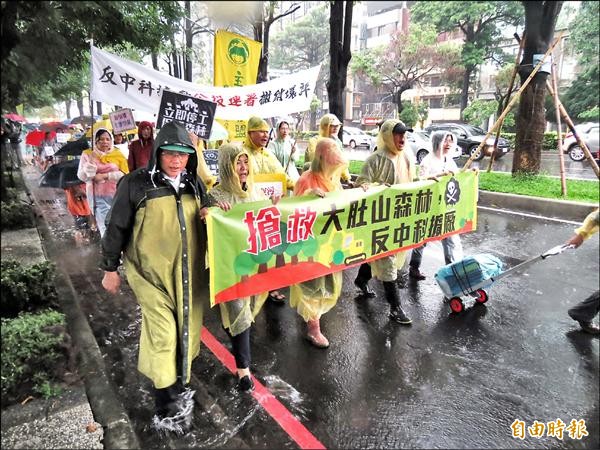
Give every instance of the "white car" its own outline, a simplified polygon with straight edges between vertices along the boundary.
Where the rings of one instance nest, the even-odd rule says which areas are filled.
[[[344,126],[342,132],[342,141],[344,146],[348,146],[353,149],[359,146],[367,147],[369,150],[375,147],[375,143],[374,138],[366,133],[362,129],[346,126]]]
[[[423,159],[432,149],[429,133],[422,131],[415,131],[408,134],[407,140],[413,152],[418,163],[420,164]],[[461,156],[462,152],[460,147],[457,145],[452,149],[450,151],[450,155],[454,158],[458,158]]]
[[[579,136],[585,143],[592,154],[597,158],[599,147],[599,124],[591,122],[575,125],[575,128]],[[563,141],[563,152],[568,154],[573,161],[581,161],[585,159],[585,155],[583,149],[578,144],[572,132],[569,132],[565,137]]]

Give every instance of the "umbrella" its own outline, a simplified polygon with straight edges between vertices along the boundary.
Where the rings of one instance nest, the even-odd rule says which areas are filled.
[[[78,185],[83,183],[77,176],[77,171],[79,163],[79,159],[75,159],[52,165],[43,173],[40,179],[39,184],[40,187],[56,188],[64,189],[71,186]]]
[[[8,113],[3,116],[4,118],[18,122],[26,122],[27,120],[26,118],[18,114],[14,113]]]
[[[220,123],[215,120],[212,125],[211,130],[210,136],[209,137],[209,141],[226,140],[230,137],[229,136],[228,132]]]
[[[90,145],[88,141],[85,137],[83,137],[75,141],[70,141],[63,145],[60,149],[56,151],[55,156],[76,156],[80,155],[85,150],[90,148]]]
[[[67,128],[65,124],[61,122],[57,121],[52,121],[54,122],[49,122],[43,123],[40,125],[40,129],[44,131],[56,131],[59,129],[65,130]]]
[[[94,121],[95,119],[91,116],[80,116],[73,118],[70,123],[72,124],[91,125]]]
[[[36,147],[40,146],[45,137],[46,132],[42,130],[33,130],[28,133],[25,138],[25,143],[29,145],[36,146]],[[50,136],[53,140],[56,135],[56,132],[51,132]]]

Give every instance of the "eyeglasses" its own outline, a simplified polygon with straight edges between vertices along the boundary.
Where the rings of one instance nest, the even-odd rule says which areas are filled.
[[[189,153],[166,150],[162,150],[162,156],[169,159],[176,159],[174,158],[179,157],[182,159],[188,158],[189,154],[187,154]]]

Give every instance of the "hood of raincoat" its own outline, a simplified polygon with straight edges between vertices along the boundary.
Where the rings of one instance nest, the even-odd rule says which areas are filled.
[[[339,181],[342,172],[348,167],[348,162],[334,140],[330,138],[321,138],[317,144],[314,158],[311,163],[310,170],[298,180],[294,193],[302,193],[311,188],[317,187],[324,188],[328,193],[342,187]]]
[[[284,123],[288,125],[289,128],[289,124],[288,120],[282,119],[277,122],[275,129],[276,136],[276,140],[280,141],[284,141],[283,140],[280,136],[279,130],[281,125],[282,124]],[[288,133],[288,137],[289,139],[289,135]]]
[[[253,190],[253,165],[251,161],[252,157],[246,149],[234,144],[225,144],[218,148],[218,159],[220,182],[219,184],[221,189],[232,194],[238,198],[247,198]],[[248,174],[246,184],[246,190],[243,189],[238,175],[236,171],[236,167],[238,160],[242,155],[246,155],[249,161],[248,168]]]
[[[99,135],[105,132],[106,132],[110,135],[111,141],[111,149],[114,148],[114,137],[111,131],[106,128],[99,128],[95,130],[94,134],[93,149],[100,154],[104,154],[106,152],[101,151],[97,146],[97,142]]]
[[[269,132],[270,128],[269,124],[263,119],[259,117],[255,116],[251,116],[248,121],[247,126],[247,133],[246,138],[244,142],[244,146],[254,151],[258,150],[263,147],[255,145],[250,138],[249,132],[254,131],[265,131]]]
[[[380,130],[377,139],[377,151],[387,151],[395,155],[400,153],[401,151],[397,149],[394,143],[392,131],[397,124],[402,124],[402,122],[398,120],[394,119],[389,119],[384,121],[380,128]],[[406,144],[402,150],[406,150],[407,144]]]
[[[153,174],[159,172],[160,170],[157,166],[160,147],[166,145],[182,145],[192,149],[194,153],[190,153],[186,167],[187,172],[190,176],[196,174],[196,170],[198,165],[198,156],[187,130],[182,124],[171,122],[166,124],[161,128],[154,141],[152,154],[147,169]]]
[[[148,142],[153,142],[154,140],[154,128],[152,123],[147,121],[140,121],[138,125],[138,137],[142,142],[145,146]],[[148,127],[151,129],[151,133],[150,137],[147,141],[147,142],[143,139],[141,131],[144,127]]]
[[[326,114],[320,119],[319,128],[319,136],[324,137],[330,137],[330,126],[335,125],[341,125],[341,123],[337,117],[333,114]]]
[[[451,136],[453,140],[455,146],[457,142],[456,136],[452,133],[448,131],[436,131],[431,134],[432,151],[434,155],[438,158],[442,158],[443,155],[442,148],[443,143],[447,137],[447,136]]]

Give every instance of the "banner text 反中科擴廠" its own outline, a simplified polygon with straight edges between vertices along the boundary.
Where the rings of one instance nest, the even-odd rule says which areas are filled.
[[[277,78],[263,83],[237,87],[222,87],[204,86],[182,80],[96,48],[92,47],[92,65],[91,98],[96,101],[106,102],[113,105],[116,101],[120,106],[154,113],[158,111],[163,90],[175,92],[213,102],[217,104],[215,118],[229,120],[247,120],[252,114],[264,118],[276,117],[309,110],[320,66]]]
[[[235,205],[228,213],[213,207],[207,219],[211,305],[284,287],[344,269],[350,266],[391,255],[401,250],[415,247],[424,242],[474,230],[476,226],[476,210],[478,178],[476,172],[470,171],[453,176],[442,177],[439,182],[423,181],[387,187],[374,185],[366,192],[359,188],[330,193],[325,197],[303,196],[282,199],[276,206],[267,201]]]

